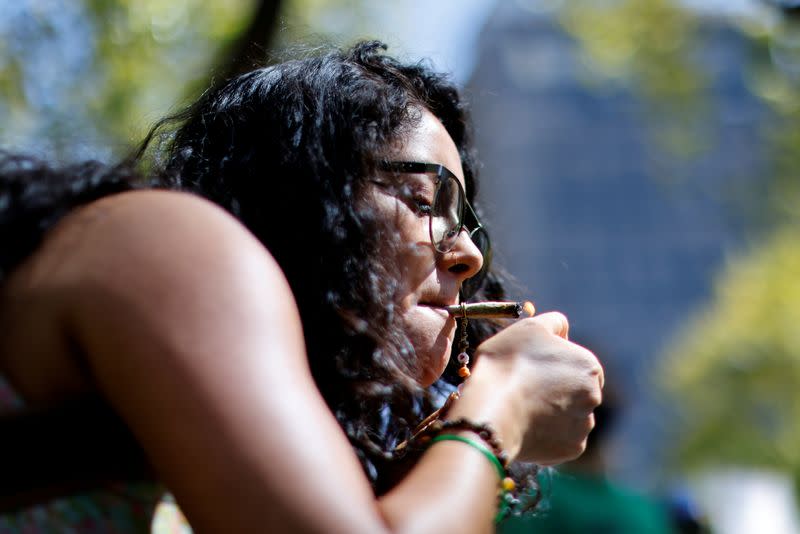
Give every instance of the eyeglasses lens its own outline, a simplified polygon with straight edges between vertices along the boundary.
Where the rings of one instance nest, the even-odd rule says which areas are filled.
[[[457,239],[464,211],[464,198],[458,183],[454,178],[446,178],[440,182],[435,195],[434,202],[431,213],[431,236],[436,247],[441,252],[449,251],[454,246]]]

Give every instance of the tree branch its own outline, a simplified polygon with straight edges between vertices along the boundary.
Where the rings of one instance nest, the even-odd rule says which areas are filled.
[[[264,59],[272,43],[281,4],[281,0],[260,0],[248,27],[226,52],[223,59],[219,63],[219,70],[221,74],[221,81],[227,80],[264,64]]]

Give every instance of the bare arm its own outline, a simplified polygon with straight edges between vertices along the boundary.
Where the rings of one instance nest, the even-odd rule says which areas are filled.
[[[152,192],[123,195],[92,207],[97,222],[88,226],[84,250],[77,251],[74,272],[79,304],[74,311],[73,329],[99,387],[133,430],[198,532],[295,531],[373,531],[381,525],[372,494],[348,443],[316,389],[308,369],[299,318],[290,291],[277,265],[249,233],[222,211],[201,200],[182,195]]]
[[[381,500],[375,499],[347,440],[317,390],[308,368],[299,317],[289,288],[278,266],[256,239],[220,209],[188,195],[158,192],[141,192],[113,197],[92,206],[79,250],[59,269],[67,287],[73,288],[75,305],[69,316],[69,331],[81,348],[98,387],[133,430],[198,532],[396,532],[489,531],[498,479],[491,466],[478,452],[454,442],[433,445],[406,480]],[[485,386],[505,368],[487,364],[485,373],[476,368],[474,398],[488,396]],[[510,430],[523,413],[502,418],[481,408],[491,422],[497,422],[517,450],[521,439]],[[464,402],[462,411],[469,415],[478,408]]]

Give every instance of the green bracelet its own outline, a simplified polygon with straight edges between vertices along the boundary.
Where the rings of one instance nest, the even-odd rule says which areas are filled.
[[[430,444],[442,441],[455,441],[462,442],[469,445],[480,452],[489,459],[495,468],[500,479],[499,504],[499,508],[494,520],[495,524],[499,523],[508,513],[509,504],[506,498],[508,492],[504,486],[506,475],[506,471],[502,464],[495,454],[488,448],[480,442],[459,435],[449,434],[440,434],[432,439]]]
[[[458,435],[450,434],[440,434],[431,440],[431,444],[442,441],[455,441],[462,442],[469,445],[480,452],[490,460],[496,470],[501,482],[505,479],[506,475],[505,469],[500,461],[494,453],[487,447],[478,441]]]

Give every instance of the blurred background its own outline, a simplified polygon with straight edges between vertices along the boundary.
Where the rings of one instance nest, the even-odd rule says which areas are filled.
[[[533,299],[539,310],[560,309],[570,317],[573,337],[601,356],[620,411],[604,448],[603,472],[619,486],[667,505],[674,515],[691,514],[703,528],[720,533],[800,533],[800,97],[800,1],[747,0],[231,0],[0,0],[0,147],[30,152],[63,162],[91,158],[110,161],[125,155],[155,120],[187,103],[211,82],[277,57],[296,44],[348,44],[357,38],[376,37],[390,44],[390,52],[405,58],[428,58],[437,68],[451,72],[471,101],[483,166],[481,197],[500,261],[518,278],[517,296]]]

